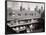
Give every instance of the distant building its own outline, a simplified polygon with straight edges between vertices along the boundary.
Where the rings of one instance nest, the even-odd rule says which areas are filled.
[[[36,6],[35,11],[39,12],[38,11],[38,6]]]
[[[20,6],[20,11],[22,11],[22,6]]]

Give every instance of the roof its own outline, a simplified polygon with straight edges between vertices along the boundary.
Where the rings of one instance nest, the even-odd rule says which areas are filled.
[[[8,20],[14,20],[14,19],[18,20],[22,20],[29,19],[40,18],[40,14],[38,12],[32,11],[21,11],[23,12],[17,11],[13,11],[15,12],[15,16],[8,16]],[[20,17],[18,14],[19,12],[21,15]],[[30,16],[30,12],[32,14],[33,12],[33,17],[31,14]],[[36,16],[34,15],[36,12]],[[27,13],[27,15],[24,14]]]

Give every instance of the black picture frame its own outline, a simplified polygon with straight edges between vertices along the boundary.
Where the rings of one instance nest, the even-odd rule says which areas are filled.
[[[7,2],[9,2],[6,0],[5,3],[5,34],[17,34],[15,33],[7,33],[7,29],[6,31],[7,25],[6,26],[7,23]],[[45,10],[45,2],[38,2],[26,1],[9,1],[10,2],[22,2],[33,3],[37,3],[44,4],[44,12]],[[44,28],[43,26],[44,30],[43,32],[45,32],[45,17],[44,18]],[[44,15],[45,16],[45,12]],[[37,33],[37,32],[36,31],[36,33]]]

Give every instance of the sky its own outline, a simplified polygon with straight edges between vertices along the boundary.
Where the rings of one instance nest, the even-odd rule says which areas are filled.
[[[23,8],[28,9],[29,6],[30,10],[34,10],[34,9],[37,5],[39,9],[42,5],[43,9],[44,9],[44,4],[36,3],[24,3],[23,1],[22,6]],[[9,2],[8,0],[7,4],[8,6],[6,7],[11,8],[14,10],[17,9],[20,9],[21,3],[22,2]]]

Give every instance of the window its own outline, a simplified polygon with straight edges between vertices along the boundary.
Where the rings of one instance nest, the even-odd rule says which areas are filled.
[[[19,14],[18,12],[18,16],[21,16],[20,12]]]
[[[25,15],[26,17],[27,13],[25,13]]]

